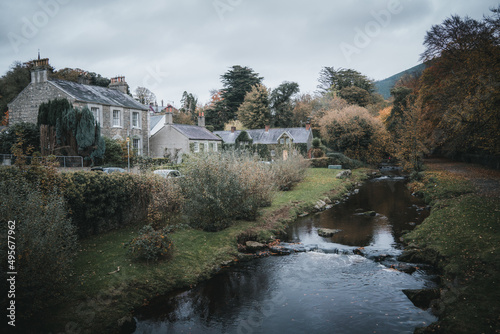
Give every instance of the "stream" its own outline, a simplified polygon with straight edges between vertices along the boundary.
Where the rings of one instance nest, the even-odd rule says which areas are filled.
[[[436,286],[431,275],[419,268],[410,274],[396,269],[400,265],[395,258],[403,251],[399,241],[403,231],[412,229],[423,221],[428,214],[420,201],[409,194],[403,177],[387,175],[366,182],[346,200],[321,213],[303,217],[289,227],[287,240],[282,244],[293,252],[289,255],[267,257],[236,265],[222,271],[211,279],[191,289],[156,298],[148,306],[136,311],[136,333],[333,333],[413,333],[415,328],[426,326],[438,319],[429,312],[415,307],[401,290],[408,289],[432,288]],[[318,236],[319,227],[342,230],[330,237]]]

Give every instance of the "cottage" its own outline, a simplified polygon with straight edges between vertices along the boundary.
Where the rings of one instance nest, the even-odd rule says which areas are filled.
[[[246,137],[252,145],[266,145],[273,156],[277,148],[283,150],[285,147],[284,154],[287,154],[286,147],[294,145],[296,146],[303,146],[303,151],[309,153],[312,147],[313,134],[309,123],[307,123],[306,127],[286,128],[271,128],[267,126],[263,129],[256,129],[244,130],[247,135]],[[230,131],[215,131],[214,134],[222,138],[223,142],[226,144],[233,145],[242,140],[244,141],[246,138],[242,138],[243,130],[237,130],[233,126]]]
[[[101,125],[101,135],[115,139],[125,139],[129,134],[132,146],[141,155],[148,155],[149,116],[148,107],[141,104],[127,94],[128,86],[123,76],[112,78],[108,88],[77,83],[63,80],[48,78],[49,59],[34,60],[34,67],[31,73],[31,83],[8,105],[9,111],[9,123],[14,124],[20,122],[26,122],[37,123],[38,111],[40,104],[58,98],[65,98],[76,107],[80,108],[87,107],[92,111],[96,120]]]
[[[205,128],[205,117],[201,113],[198,118],[198,126],[193,125],[177,124],[173,124],[173,116],[172,112],[167,112],[163,115],[151,116],[150,131],[150,151],[152,157],[170,157],[178,162],[182,161],[182,155],[187,153],[208,152],[217,152],[223,140]]]

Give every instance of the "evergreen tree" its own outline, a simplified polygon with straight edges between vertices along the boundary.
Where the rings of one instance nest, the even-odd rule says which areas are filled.
[[[271,111],[273,119],[273,125],[276,127],[291,127],[293,124],[293,106],[292,97],[299,92],[299,85],[294,82],[284,82],[271,92],[270,99],[270,103]]]
[[[216,130],[222,130],[227,122],[235,119],[238,109],[243,102],[247,93],[251,91],[253,86],[260,84],[263,78],[258,76],[251,68],[235,65],[227,72],[221,76],[223,87],[220,100],[211,108],[207,112],[207,121],[210,121]]]
[[[238,110],[238,118],[244,126],[250,129],[264,128],[266,125],[270,125],[271,115],[269,107],[269,94],[268,89],[264,86],[259,84],[253,87],[251,91],[247,93],[244,101]]]

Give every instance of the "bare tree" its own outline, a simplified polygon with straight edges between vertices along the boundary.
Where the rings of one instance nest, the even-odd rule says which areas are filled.
[[[148,105],[156,100],[156,97],[154,93],[153,93],[148,89],[144,87],[137,87],[135,91],[135,96],[141,104]]]

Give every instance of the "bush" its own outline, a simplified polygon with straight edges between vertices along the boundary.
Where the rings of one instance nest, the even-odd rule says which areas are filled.
[[[203,154],[191,156],[187,160],[185,170],[185,177],[180,180],[182,190],[185,200],[183,211],[189,219],[191,226],[208,231],[219,231],[229,226],[234,219],[254,219],[259,207],[270,204],[272,193],[274,188],[272,174],[268,167],[241,153],[230,152],[215,154]]]
[[[151,184],[141,176],[124,173],[107,174],[96,172],[78,172],[74,173],[65,173],[61,175],[64,186],[64,195],[68,202],[73,220],[78,229],[78,234],[83,237],[93,234],[98,234],[115,228],[122,227],[141,220],[145,218],[147,213],[147,207],[151,197]]]
[[[157,261],[172,255],[173,248],[173,244],[168,235],[169,230],[165,228],[161,230],[156,230],[150,225],[146,225],[139,231],[139,235],[131,240],[128,244],[125,245],[128,249],[129,254],[136,259],[150,261]]]
[[[166,225],[169,225],[171,218],[181,211],[184,200],[182,195],[180,186],[178,180],[170,179],[165,179],[162,177],[154,175],[150,175],[145,178],[150,185],[151,183],[151,196],[147,211],[148,211],[148,223],[155,228],[159,228]]]
[[[298,183],[304,179],[306,170],[310,165],[309,161],[305,159],[300,155],[292,156],[289,156],[287,160],[276,160],[272,165],[273,179],[274,183],[278,188],[279,190],[284,191],[290,190]]]
[[[14,264],[15,269],[9,271],[17,271],[16,288],[16,304],[20,309],[18,313],[21,317],[28,317],[31,313],[39,310],[46,304],[48,299],[63,292],[64,285],[71,272],[71,264],[75,254],[77,242],[75,227],[67,216],[67,208],[63,197],[55,191],[45,193],[37,186],[28,182],[23,177],[14,177],[6,180],[0,180],[0,233],[2,237],[0,241],[1,257],[2,263],[7,264],[7,245],[8,221],[15,221],[15,227],[14,231],[16,260]],[[2,270],[2,285],[6,282],[5,274],[8,270]]]

